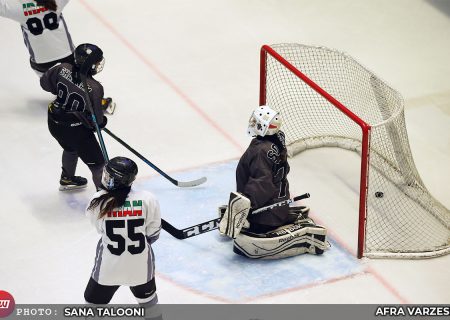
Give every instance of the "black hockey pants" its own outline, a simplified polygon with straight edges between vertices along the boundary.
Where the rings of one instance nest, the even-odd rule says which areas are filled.
[[[92,173],[93,182],[98,189],[101,183],[102,170],[104,165],[104,161],[101,149],[92,130],[85,127],[79,122],[62,122],[55,120],[53,116],[49,113],[48,120],[48,127],[51,134],[58,142],[63,149],[62,162],[62,176],[71,177],[75,175],[78,157],[88,166]]]
[[[84,295],[86,302],[94,304],[108,304],[114,295],[117,290],[120,286],[118,285],[108,286],[99,284],[91,277],[85,290]],[[156,290],[155,277],[148,282],[144,284],[135,286],[130,286],[130,290],[136,298],[140,304],[148,304],[152,305],[157,303],[158,299],[157,300]]]

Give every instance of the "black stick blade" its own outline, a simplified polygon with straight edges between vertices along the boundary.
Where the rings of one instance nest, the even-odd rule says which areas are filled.
[[[162,228],[167,232],[176,238],[181,240],[205,233],[213,230],[218,229],[220,218],[216,218],[184,229],[178,229],[173,226],[163,219],[162,220]]]

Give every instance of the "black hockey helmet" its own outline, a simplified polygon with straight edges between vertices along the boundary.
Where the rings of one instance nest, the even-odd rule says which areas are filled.
[[[102,184],[107,190],[111,190],[131,186],[138,172],[138,168],[135,162],[129,158],[123,157],[116,157],[108,161],[103,170],[102,180]]]
[[[74,56],[75,65],[80,72],[84,74],[94,75],[102,71],[104,63],[103,51],[97,46],[93,44],[86,43],[80,45],[75,49]]]

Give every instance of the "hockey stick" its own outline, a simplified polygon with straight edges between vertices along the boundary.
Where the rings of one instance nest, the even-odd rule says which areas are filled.
[[[107,128],[103,128],[104,131],[114,139],[121,144],[139,158],[175,185],[179,187],[190,187],[197,186],[207,181],[207,178],[205,177],[200,178],[196,180],[188,181],[179,181],[174,179],[168,175],[135,150],[121,139],[114,134],[109,130]]]
[[[217,229],[219,225],[221,218],[218,218],[182,229],[178,229],[173,226],[163,219],[162,220],[162,228],[167,232],[177,239],[181,240],[195,236]],[[296,201],[310,197],[309,192],[291,199],[281,201],[271,205],[255,210],[254,212],[259,213],[271,209],[275,207],[287,205]]]
[[[93,108],[89,95],[87,83],[87,76],[93,65],[95,60],[99,57],[97,52],[93,52],[91,51],[80,67],[79,73],[80,77],[83,87],[82,89],[85,95],[86,99],[86,104],[90,113],[91,113],[91,117],[95,127],[100,144],[101,151],[104,159],[106,163],[110,160],[109,159],[104,141]]]
[[[81,80],[84,88],[84,92],[86,96],[86,102],[88,109],[91,114],[91,117],[95,127],[100,144],[101,149],[103,157],[106,163],[110,160],[109,159],[104,141],[93,109],[89,96],[88,92],[87,79],[87,74],[81,73],[80,74]]]
[[[291,199],[284,200],[262,208],[253,211],[249,214],[256,214],[276,207],[288,205],[294,202],[310,197],[310,195],[309,193],[305,193],[305,194],[298,196],[295,197]]]
[[[171,235],[177,239],[181,240],[195,236],[204,233],[217,229],[219,225],[221,218],[215,218],[217,219],[210,220],[190,227],[182,229],[178,229],[173,226],[163,219],[162,220],[162,228]]]

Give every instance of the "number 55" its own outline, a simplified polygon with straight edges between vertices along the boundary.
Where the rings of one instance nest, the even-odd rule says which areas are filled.
[[[122,235],[114,233],[114,229],[119,228],[125,228],[125,225],[127,225],[127,232],[128,238],[132,241],[136,241],[140,243],[136,246],[137,245],[128,245],[127,249],[133,255],[142,253],[144,251],[146,239],[144,233],[136,233],[135,227],[139,227],[144,225],[144,219],[134,219],[132,220],[108,220],[105,222],[106,232],[107,235],[110,240],[117,243],[117,248],[110,244],[109,243],[107,247],[112,254],[119,256],[126,250],[126,239]]]

